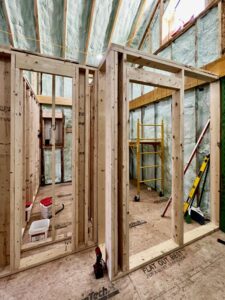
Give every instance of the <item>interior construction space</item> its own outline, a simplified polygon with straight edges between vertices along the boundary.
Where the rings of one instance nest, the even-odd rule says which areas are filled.
[[[225,30],[225,2],[221,0],[37,0],[1,0],[0,5],[0,299],[141,299],[223,299],[225,291],[224,280],[225,271],[223,261],[225,253]]]

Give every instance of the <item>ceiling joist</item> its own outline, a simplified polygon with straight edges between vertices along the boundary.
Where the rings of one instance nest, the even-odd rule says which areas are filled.
[[[62,41],[62,57],[65,58],[66,56],[67,40],[67,16],[68,4],[68,0],[64,0],[64,7],[63,20],[63,24]]]
[[[143,17],[144,9],[146,2],[146,0],[142,0],[144,1],[141,1],[139,6],[138,8],[137,15],[135,19],[135,21],[131,29],[131,32],[130,32],[126,46],[130,46],[132,42],[134,37],[135,37],[136,33],[140,26],[140,23]]]
[[[145,31],[144,32],[139,45],[138,48],[138,49],[142,49],[141,48],[145,40],[147,34],[150,28],[151,23],[154,17],[158,7],[161,1],[162,0],[158,0],[156,3],[151,15],[150,14],[148,24]]]
[[[35,24],[36,40],[36,44],[37,52],[41,53],[41,49],[40,36],[39,21],[38,6],[38,0],[34,0],[34,12]]]
[[[94,12],[96,4],[96,0],[92,0],[91,3],[91,11],[90,16],[88,22],[87,29],[88,27],[86,38],[84,53],[84,57],[83,62],[80,63],[86,64],[88,51],[90,38],[91,37],[91,33],[93,26],[93,20]]]
[[[11,25],[9,17],[9,13],[7,4],[6,0],[4,0],[2,1],[3,7],[3,8],[5,16],[7,28],[9,41],[9,42],[12,47],[16,46],[14,44],[14,38]]]

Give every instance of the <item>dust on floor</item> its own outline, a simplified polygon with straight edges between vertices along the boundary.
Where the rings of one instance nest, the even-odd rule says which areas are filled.
[[[225,239],[225,234],[219,231],[186,247],[173,255],[157,261],[152,265],[142,268],[112,283],[108,279],[106,275],[103,279],[95,280],[93,272],[93,264],[95,260],[94,250],[89,250],[85,252],[63,258],[49,263],[8,277],[0,280],[0,299],[7,300],[46,299],[62,300],[103,299],[102,294],[118,290],[120,292],[111,299],[121,299],[126,300],[139,299],[189,299],[203,300],[225,299],[225,246],[217,242],[217,238]]]

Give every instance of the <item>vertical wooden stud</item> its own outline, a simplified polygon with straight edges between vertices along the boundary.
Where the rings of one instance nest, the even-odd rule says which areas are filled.
[[[210,84],[210,115],[211,119],[210,124],[210,192],[211,214],[211,220],[215,225],[219,225],[220,199],[220,106],[221,108],[220,101],[220,81],[217,81]]]
[[[184,114],[183,109],[184,87],[184,72],[183,70],[176,75],[182,79],[182,88],[179,90],[173,93],[172,98],[172,200],[172,237],[175,243],[182,247],[183,243],[183,154],[184,150],[183,123]]]

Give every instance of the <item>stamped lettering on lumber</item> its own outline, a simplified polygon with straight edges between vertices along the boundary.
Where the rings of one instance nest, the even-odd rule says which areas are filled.
[[[85,297],[81,299],[83,300],[105,300],[115,296],[115,295],[119,294],[119,290],[113,286],[108,288],[103,287],[98,291],[96,292],[92,291]]]
[[[142,269],[143,271],[146,275],[149,278],[158,273],[162,271],[183,260],[186,258],[186,254],[184,250],[178,250],[162,258],[161,258],[154,262],[146,266]]]

